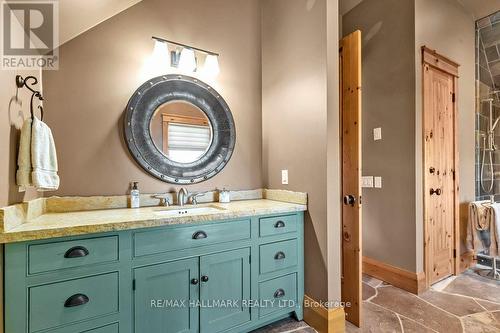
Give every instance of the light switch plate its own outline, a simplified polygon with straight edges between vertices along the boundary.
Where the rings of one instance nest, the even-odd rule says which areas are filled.
[[[378,128],[374,128],[373,131],[374,141],[377,141],[382,139],[382,131],[380,127]]]
[[[362,188],[373,188],[374,186],[374,180],[373,176],[362,176],[361,180],[361,184]]]
[[[374,187],[377,188],[382,188],[382,177],[374,177]]]
[[[288,170],[282,170],[282,184],[284,185],[288,185]]]

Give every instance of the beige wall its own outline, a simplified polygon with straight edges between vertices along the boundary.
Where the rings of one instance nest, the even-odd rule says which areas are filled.
[[[333,301],[341,299],[341,266],[342,262],[341,239],[341,184],[339,180],[341,175],[340,128],[339,91],[339,37],[341,31],[339,9],[339,0],[328,0],[326,5],[327,7],[327,78],[327,235],[328,289],[328,300]]]
[[[342,18],[344,36],[358,29],[362,31],[363,40],[362,59],[363,72],[362,91],[363,110],[362,114],[363,148],[362,173],[366,176],[382,176],[384,186],[380,189],[371,188],[363,189],[363,255],[413,272],[416,268],[415,241],[415,115],[414,6],[413,0],[364,0]],[[382,141],[373,141],[373,130],[376,126],[382,128]]]
[[[416,38],[415,44],[416,66],[417,73],[416,80],[416,152],[422,152],[422,128],[421,119],[422,115],[421,66],[421,46],[425,45],[460,64],[458,84],[458,98],[459,126],[458,131],[460,186],[460,200],[461,212],[460,217],[462,225],[466,223],[467,217],[467,203],[474,200],[475,193],[474,174],[475,157],[474,152],[475,134],[475,57],[474,53],[475,45],[474,18],[456,0],[416,0],[415,14],[416,20],[415,34]],[[419,270],[423,270],[423,217],[417,214],[417,258]],[[417,212],[421,211],[422,203],[422,157],[417,153],[417,168],[416,172],[417,196]]]
[[[4,157],[0,160],[0,207],[35,198],[40,195],[32,190],[20,193],[16,185],[15,178],[17,167],[17,155],[20,130],[24,121],[30,114],[29,108],[31,95],[27,89],[19,90],[18,94],[19,102],[16,102],[16,89],[15,78],[17,74],[24,76],[33,75],[40,79],[40,71],[10,71],[0,70],[0,156]]]
[[[266,187],[277,188],[309,192],[309,210],[306,215],[305,228],[305,282],[306,294],[316,299],[326,300],[328,296],[327,275],[327,101],[326,17],[326,1],[288,0],[263,1],[262,36],[262,87],[263,171]],[[281,185],[281,169],[289,169],[289,185]]]
[[[154,179],[141,169],[130,157],[122,137],[122,115],[129,98],[137,88],[150,76],[164,74],[161,70],[146,71],[144,60],[150,56],[153,49],[152,35],[158,36],[219,52],[221,72],[213,86],[220,91],[231,108],[236,124],[237,137],[235,151],[231,161],[219,175],[202,184],[190,186],[190,190],[197,189],[209,189],[225,186],[235,190],[262,187],[261,146],[261,106],[260,1],[232,0],[145,0],[115,16],[65,44],[60,49],[60,71],[44,71],[45,102],[47,123],[52,127],[58,150],[61,184],[57,195],[93,195],[122,194],[127,192],[130,180],[139,180],[142,192],[159,192],[171,190],[173,186]]]

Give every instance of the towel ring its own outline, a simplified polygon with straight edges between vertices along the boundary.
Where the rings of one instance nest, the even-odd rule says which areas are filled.
[[[33,81],[31,84],[32,86],[37,84],[38,83],[38,79],[36,77],[32,76],[28,76],[25,78],[17,74],[16,79],[16,85],[18,89],[21,88],[25,87],[30,91],[32,92],[31,100],[30,105],[30,111],[32,120],[34,119],[35,115],[34,116],[33,102],[35,97],[37,97],[39,101],[43,101],[44,99],[40,92],[31,88],[28,84],[28,81]],[[36,106],[40,111],[41,118],[39,119],[43,120],[44,114],[43,107],[40,105]]]

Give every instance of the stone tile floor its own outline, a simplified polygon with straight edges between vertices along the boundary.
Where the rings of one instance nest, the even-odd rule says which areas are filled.
[[[448,333],[487,333],[500,332],[500,282],[491,280],[480,276],[471,270],[457,277],[451,277],[432,286],[432,288],[418,296],[395,287],[367,275],[363,275],[363,307],[362,330],[349,323],[346,323],[346,333],[369,332],[378,332],[425,333],[429,332]]]
[[[429,332],[448,333],[500,333],[500,282],[484,278],[472,271],[468,271],[457,277],[451,277],[434,285],[431,289],[418,296],[405,291],[367,275],[363,275],[363,329],[358,328],[347,322],[346,327],[346,333],[399,333],[425,333]],[[312,333],[316,331],[303,322],[298,322],[293,319],[286,319],[252,332],[255,333],[283,333],[287,332],[302,333]]]

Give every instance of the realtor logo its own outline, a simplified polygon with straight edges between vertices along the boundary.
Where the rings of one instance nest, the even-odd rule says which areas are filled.
[[[58,1],[5,1],[1,3],[2,11],[1,15],[2,21],[2,57],[1,65],[2,69],[58,69]]]

